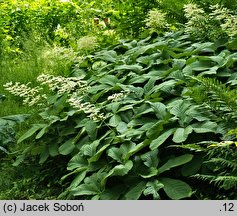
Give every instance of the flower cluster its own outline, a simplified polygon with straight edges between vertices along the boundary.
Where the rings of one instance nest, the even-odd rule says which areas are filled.
[[[80,38],[77,43],[78,47],[79,50],[90,51],[90,50],[94,50],[98,44],[97,42],[97,38],[93,36],[85,36],[81,38]]]
[[[107,100],[112,100],[110,101],[114,102],[118,101],[123,98],[127,95],[125,91],[123,91],[119,93],[116,93],[108,97]]]
[[[194,36],[196,39],[201,38],[206,35],[207,35],[208,29],[208,18],[203,9],[199,8],[196,4],[188,4],[184,6],[185,17],[189,20],[188,21],[186,24],[186,26],[185,31],[192,36]]]
[[[52,91],[56,94],[63,95],[61,94],[68,93],[68,104],[79,111],[82,111],[90,118],[95,121],[100,120],[104,120],[105,118],[103,113],[101,113],[99,108],[89,102],[85,101],[86,93],[89,87],[88,88],[87,82],[78,77],[68,77],[68,78],[60,76],[54,76],[45,74],[41,74],[43,75],[38,76],[37,81],[41,83],[41,85],[47,85],[51,91]],[[40,103],[43,99],[47,99],[47,95],[42,94],[43,88],[38,86],[33,88],[29,86],[30,83],[25,84],[21,84],[18,82],[14,83],[10,82],[4,85],[5,89],[9,91],[12,95],[18,96],[24,99],[23,102],[26,105],[32,106],[38,104],[36,105],[41,105],[46,103]]]
[[[191,4],[186,4],[184,7],[185,17],[189,19],[197,16],[198,15],[203,15],[205,13],[203,9],[199,8],[196,4],[189,3]]]
[[[57,94],[62,95],[60,94],[68,93],[72,93],[72,92],[77,90],[78,88],[81,92],[85,92],[88,89],[87,82],[77,77],[68,77],[68,78],[60,76],[54,76],[45,74],[41,74],[43,75],[38,76],[37,81],[41,82],[41,85],[47,85],[50,89],[52,91],[57,91]]]
[[[237,16],[231,14],[231,12],[229,9],[221,7],[219,4],[214,5],[210,6],[210,8],[212,11],[213,12],[209,15],[213,18],[212,19],[218,20],[221,23],[220,26],[225,33],[230,37],[233,37],[237,35]]]
[[[7,91],[8,91],[15,96],[19,96],[19,97],[23,98],[23,104],[27,105],[32,106],[37,104],[44,99],[46,99],[46,95],[40,95],[39,92],[43,89],[39,87],[34,87],[34,88],[29,86],[30,84],[31,83],[23,84],[18,83],[20,82],[12,83],[14,82],[10,82],[3,85]]]
[[[196,39],[207,40],[214,40],[219,38],[223,36],[233,37],[237,35],[237,16],[232,14],[230,10],[226,8],[224,8],[217,4],[215,5],[211,5],[210,8],[211,12],[210,14],[206,13],[203,9],[199,8],[196,4],[188,4],[184,6],[185,15],[188,20],[185,30],[188,34],[192,36]]]
[[[149,30],[156,32],[161,29],[163,29],[169,27],[169,26],[166,20],[166,14],[157,9],[153,9],[148,12],[147,19],[145,20],[146,24],[147,27],[151,29]]]
[[[104,114],[100,112],[100,109],[95,107],[95,105],[94,105],[89,102],[84,102],[83,100],[83,96],[77,94],[79,93],[76,92],[72,94],[68,100],[68,103],[74,108],[80,110],[78,111],[82,111],[86,114],[88,114],[88,117],[95,121],[99,120],[103,120],[105,119]]]

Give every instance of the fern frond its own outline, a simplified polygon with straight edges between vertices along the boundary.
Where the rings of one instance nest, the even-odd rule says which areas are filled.
[[[207,181],[211,183],[214,183],[214,185],[225,190],[234,189],[236,189],[237,185],[237,176],[219,176],[205,175],[198,174],[191,176],[195,178],[196,178],[202,181]]]
[[[237,91],[236,89],[232,89],[217,79],[213,78],[209,78],[198,76],[196,77],[190,76],[191,79],[196,82],[193,87],[189,88],[189,92],[188,95],[195,101],[218,117],[220,122],[224,120],[232,127],[231,124],[232,122],[234,125],[234,120],[237,120]]]
[[[237,162],[235,161],[231,161],[227,159],[221,158],[211,158],[211,159],[203,163],[209,164],[207,163],[213,163],[221,166],[222,170],[224,168],[229,168],[234,171],[236,171],[237,169]]]

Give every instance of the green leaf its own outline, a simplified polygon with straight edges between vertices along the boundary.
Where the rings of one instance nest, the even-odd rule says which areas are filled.
[[[153,88],[156,81],[156,79],[154,78],[150,78],[149,80],[144,87],[144,93],[146,94]]]
[[[74,150],[75,146],[73,140],[75,139],[71,139],[67,141],[59,147],[59,153],[63,155],[67,155],[69,154]]]
[[[39,130],[47,126],[47,124],[34,124],[29,130],[18,139],[17,143],[20,143],[30,137],[34,134]]]
[[[112,186],[114,187],[110,187],[103,192],[100,197],[101,200],[119,200],[120,196],[126,192],[126,187],[125,187],[121,184],[117,185]]]
[[[141,177],[147,179],[158,175],[158,171],[157,168],[152,167],[150,168],[149,168],[144,172],[141,174],[140,175]]]
[[[89,195],[96,195],[101,192],[95,187],[93,186],[95,185],[86,184],[82,184],[80,185],[76,188],[71,190],[71,191],[74,196]]]
[[[150,149],[153,150],[157,148],[162,144],[168,139],[170,135],[174,133],[175,129],[169,129],[169,130],[160,135],[157,139],[153,140],[150,145]]]
[[[97,136],[97,125],[94,121],[90,120],[88,120],[85,124],[85,129],[89,136],[92,140],[95,140]]]
[[[195,155],[190,162],[187,163],[183,166],[181,171],[182,175],[188,177],[197,173],[201,167],[203,163],[204,159],[202,155]]]
[[[145,196],[152,195],[154,200],[156,200],[160,199],[160,197],[158,191],[164,187],[165,186],[158,181],[159,180],[155,180],[152,182],[148,182],[146,185],[146,187],[144,191],[143,192],[143,193]]]
[[[73,180],[70,185],[70,189],[74,189],[75,188],[82,182],[85,177],[87,173],[86,169],[85,171],[80,172]]]
[[[180,143],[185,141],[188,137],[189,134],[192,133],[193,129],[192,126],[189,126],[185,128],[177,128],[175,132],[172,140],[176,143]]]
[[[87,195],[98,195],[102,193],[104,189],[104,185],[102,183],[104,178],[106,177],[107,173],[99,171],[98,172],[93,174],[89,177],[86,177],[84,181],[84,184],[79,185],[79,186],[74,189],[71,190],[71,191],[74,196]]]
[[[88,166],[88,162],[85,158],[84,159],[82,155],[78,154],[74,155],[76,156],[72,156],[74,157],[69,161],[67,169],[71,171],[72,170],[76,169],[80,169],[82,170],[87,168]]]
[[[45,145],[42,150],[41,154],[40,155],[40,159],[39,164],[42,164],[48,159],[49,155],[48,147]]]
[[[160,178],[159,180],[164,186],[163,188],[165,192],[171,199],[176,200],[177,200],[190,197],[192,194],[192,190],[190,186],[186,183],[180,180],[173,179],[169,178]]]
[[[103,144],[97,151],[96,149],[96,153],[89,159],[88,160],[89,164],[90,163],[98,161],[102,153],[108,148],[115,137],[115,135],[109,131],[110,132],[108,132],[101,138],[99,139],[104,141],[102,141],[102,143]],[[102,139],[106,138],[105,139],[105,140]]]
[[[58,155],[59,155],[58,147],[59,149],[58,143],[54,142],[55,143],[51,143],[48,145],[48,149],[50,156],[54,157]]]
[[[150,144],[150,140],[148,139],[147,139],[142,142],[138,144],[132,149],[128,152],[127,156],[128,158],[136,153]]]
[[[123,176],[127,174],[128,174],[128,172],[132,169],[133,165],[133,162],[130,160],[125,163],[126,164],[121,164],[116,166],[109,172],[108,176]]]
[[[118,115],[114,115],[110,118],[109,123],[108,125],[114,127],[118,126],[118,124],[122,121],[120,116]]]
[[[105,61],[114,63],[115,62],[117,57],[117,53],[113,50],[107,50],[109,51],[105,51],[96,53],[95,58],[96,59],[100,59]]]
[[[193,156],[194,155],[188,154],[187,154],[173,158],[169,159],[165,164],[158,169],[159,173],[160,174],[171,169],[172,168],[182,165],[192,160]]]
[[[98,81],[102,84],[105,84],[110,86],[113,87],[118,83],[119,83],[119,81],[117,77],[113,75],[107,75],[105,76]]]
[[[159,162],[158,155],[158,149],[155,149],[155,150],[148,152],[142,155],[141,158],[144,162],[145,165],[150,168],[153,167],[157,168],[155,167],[157,167]]]
[[[40,130],[40,132],[36,135],[35,139],[40,139],[47,131],[49,125],[48,125],[44,127]]]
[[[137,64],[133,65],[121,65],[115,66],[114,70],[116,71],[125,70],[133,71],[137,73],[139,73],[143,68],[143,67]]]
[[[138,200],[141,195],[146,187],[146,182],[143,182],[143,181],[139,183],[133,187],[131,187],[129,191],[125,194],[125,198],[128,200]]]
[[[144,126],[140,127],[143,128],[146,124],[148,126],[145,131],[146,131],[146,136],[151,139],[153,139],[157,137],[163,130],[164,121],[158,121],[158,122],[154,124],[155,123],[148,123],[144,124]],[[140,128],[138,129],[141,130]]]
[[[152,108],[153,108],[154,111],[156,116],[157,116],[158,119],[164,119],[166,117],[167,113],[166,107],[163,103],[157,102],[153,103],[150,103]]]
[[[208,121],[205,122],[197,123],[196,123],[192,125],[193,129],[196,133],[204,133],[213,132],[215,133],[217,129],[217,123]]]
[[[122,159],[123,153],[121,149],[114,147],[110,149],[109,149],[107,153],[109,157],[110,157],[117,161],[118,162],[122,163]]]
[[[98,145],[100,144],[100,140],[96,140],[91,143],[85,145],[81,148],[81,152],[83,155],[91,157],[95,155],[97,150]]]
[[[8,121],[19,122],[19,123],[23,122],[29,118],[31,116],[28,114],[21,114],[17,115],[10,115],[1,117],[0,119],[3,119]]]
[[[117,126],[116,128],[118,132],[122,134],[123,133],[128,130],[127,125],[125,122],[120,122]]]

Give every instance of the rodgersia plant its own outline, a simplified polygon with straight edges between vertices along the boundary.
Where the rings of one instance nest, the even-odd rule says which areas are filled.
[[[91,51],[95,50],[95,49],[98,45],[97,38],[94,36],[86,36],[82,37],[78,40],[77,45],[78,45],[78,49],[79,51],[87,53]]]
[[[89,88],[87,82],[78,77],[67,77],[49,75],[45,74],[41,74],[41,75],[37,77],[37,80],[41,85],[36,87],[31,87],[29,83],[25,84],[21,84],[18,82],[14,83],[10,82],[4,85],[5,89],[15,96],[23,98],[23,104],[25,105],[32,106],[36,105],[43,106],[48,106],[47,99],[50,95],[48,91],[48,95],[41,86],[47,86],[50,91],[54,94],[60,96],[67,94],[67,101],[70,106],[75,109],[79,111],[83,111],[90,119],[95,120],[101,120],[105,117],[100,111],[100,109],[95,107],[96,106],[89,102],[84,100],[85,95],[86,97],[86,92]]]
[[[211,14],[206,12],[196,4],[188,4],[184,6],[185,17],[189,20],[185,25],[185,31],[190,35],[196,40],[204,40],[202,41],[208,40],[212,41],[220,38],[227,37],[232,38],[237,35],[237,16],[233,14],[230,10],[219,5],[218,4],[210,6]]]
[[[154,9],[149,11],[146,20],[145,18],[146,25],[150,30],[152,32],[159,32],[168,28],[169,26],[166,19],[166,14],[163,12],[157,9]]]

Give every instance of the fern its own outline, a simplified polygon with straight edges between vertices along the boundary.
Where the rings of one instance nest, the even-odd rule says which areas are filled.
[[[197,103],[212,113],[212,118],[214,118],[218,121],[226,124],[221,127],[225,127],[230,130],[236,127],[235,120],[237,120],[237,91],[224,84],[216,78],[208,78],[199,76],[197,77],[191,77],[192,81],[196,81],[196,85],[190,88],[187,94]]]
[[[227,190],[232,189],[236,189],[237,187],[237,176],[217,176],[207,175],[197,174],[192,176],[192,177],[196,178],[202,181],[209,181],[207,182],[212,183],[217,187],[221,189]]]
[[[223,169],[227,168],[228,169],[232,169],[230,170],[236,171],[237,169],[237,163],[236,161],[232,161],[227,159],[221,158],[211,158],[209,161],[203,162],[207,164],[210,163],[212,163],[218,165]]]

